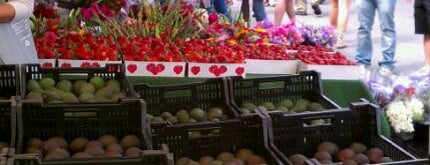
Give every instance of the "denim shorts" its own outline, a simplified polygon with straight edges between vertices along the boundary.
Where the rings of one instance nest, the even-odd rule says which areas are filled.
[[[430,1],[428,0],[415,0],[415,4],[414,6],[415,12],[414,10],[415,26],[415,33],[418,34],[430,34]]]

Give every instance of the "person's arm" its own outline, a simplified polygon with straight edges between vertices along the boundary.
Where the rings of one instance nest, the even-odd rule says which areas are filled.
[[[19,19],[28,18],[32,15],[34,6],[34,0],[10,0],[6,3],[2,4],[0,4],[0,22],[9,22],[13,20]]]

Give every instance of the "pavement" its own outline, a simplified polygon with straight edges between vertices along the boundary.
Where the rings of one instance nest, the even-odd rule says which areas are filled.
[[[398,0],[396,6],[395,17],[397,36],[397,45],[395,58],[397,62],[397,67],[395,72],[399,73],[409,73],[422,67],[424,64],[423,36],[414,34],[414,20],[413,13],[414,15],[413,2],[409,3],[404,0]],[[351,6],[348,28],[345,34],[345,41],[348,45],[348,47],[339,51],[347,55],[348,59],[354,60],[356,50],[357,42],[356,43],[358,24],[358,17],[355,3],[353,2]],[[296,16],[297,21],[307,24],[320,25],[329,25],[330,0],[325,0],[326,2],[320,6],[323,12],[323,16],[319,17],[315,16],[309,4],[307,16]],[[378,15],[376,16],[372,34],[373,48],[372,66],[377,66],[378,61],[383,58],[380,47],[381,43],[381,33]],[[241,0],[234,0],[234,4],[231,6],[231,10],[234,15],[238,14],[240,10]],[[266,7],[266,11],[269,19],[272,21],[274,20],[274,7]],[[288,17],[285,13],[283,20],[283,23],[288,23],[289,21]],[[255,23],[255,18],[252,22]]]

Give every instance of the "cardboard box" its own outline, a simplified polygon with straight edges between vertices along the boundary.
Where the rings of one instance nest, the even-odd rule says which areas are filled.
[[[71,60],[59,59],[58,62],[58,66],[62,68],[79,67],[83,68],[98,67],[103,67],[107,64],[109,63],[112,64],[119,64],[122,62],[120,61],[107,61],[89,60]]]
[[[186,62],[152,62],[132,61],[126,61],[126,75],[129,76],[145,76],[166,77],[183,77],[185,76],[186,68]]]
[[[355,65],[322,65],[306,64],[302,62],[300,64],[299,71],[315,70],[316,71],[321,73],[321,77],[322,79],[343,80],[359,80],[361,75],[360,74],[360,67]]]
[[[264,60],[250,59],[246,59],[246,67],[247,73],[258,74],[294,74],[298,73],[298,69],[300,61],[301,60]]]
[[[195,77],[206,78],[217,77],[236,76],[240,76],[245,77],[246,73],[246,67],[244,63],[238,64],[215,63],[214,63],[188,63],[188,77]]]
[[[39,61],[40,65],[44,68],[51,68],[55,67],[56,59],[39,59]]]

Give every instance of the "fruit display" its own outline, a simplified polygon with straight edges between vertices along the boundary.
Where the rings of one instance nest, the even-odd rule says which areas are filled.
[[[81,137],[73,139],[72,141],[68,142],[62,137],[52,137],[44,141],[38,138],[31,138],[27,140],[26,146],[25,153],[30,154],[34,154],[41,155],[45,161],[53,160],[59,160],[71,158],[97,158],[101,157],[112,158],[133,158],[140,157],[141,153],[141,143],[138,137],[134,135],[126,135],[120,140],[116,137],[112,135],[105,135],[93,140]]]
[[[223,109],[215,107],[214,107],[207,111],[206,111],[200,108],[194,108],[190,111],[189,111],[185,109],[178,110],[174,115],[172,113],[168,112],[164,112],[159,116],[154,116],[150,114],[146,115],[149,121],[152,123],[164,122],[167,121],[173,124],[182,123],[186,123],[203,122],[210,121],[214,122],[219,121],[226,120],[230,117],[223,113]]]
[[[27,89],[28,93],[26,94],[25,99],[32,100],[45,103],[83,103],[106,102],[116,102],[120,99],[126,97],[122,92],[120,81],[113,79],[107,81],[102,78],[98,76],[94,76],[88,80],[90,81],[80,80],[73,81],[62,79],[64,80],[56,81],[53,78],[47,77],[40,79],[39,81],[32,79],[27,82]]]
[[[355,63],[347,59],[345,55],[339,52],[333,53],[328,53],[319,51],[313,52],[306,52],[298,51],[295,56],[296,58],[307,64],[327,65],[355,65]]]
[[[340,149],[335,143],[329,141],[325,141],[318,146],[314,155],[313,158],[322,164],[332,164],[338,162],[340,162],[345,165],[351,165],[374,164],[378,164],[382,163],[393,162],[391,158],[386,156],[383,151],[379,148],[372,148],[368,149],[366,145],[358,142],[353,143],[347,148]],[[306,165],[306,161],[310,160],[305,156],[301,154],[294,154],[289,157],[289,160],[295,165]]]
[[[240,112],[244,114],[253,113],[257,109],[269,111],[278,111],[292,113],[297,113],[309,111],[320,111],[324,110],[324,106],[317,102],[311,102],[310,100],[304,99],[299,99],[294,101],[287,99],[285,99],[275,103],[271,102],[264,102],[257,106],[253,103],[245,102],[242,103],[240,108]]]
[[[368,149],[368,147],[362,143],[356,142],[352,143],[348,148],[342,148],[344,149],[339,148],[337,144],[329,141],[325,141],[318,146],[314,155],[313,158],[320,162],[322,164],[332,164],[335,162],[341,162],[345,165],[352,165],[375,164],[393,162],[391,158],[386,156],[383,151],[379,148],[372,148]],[[310,160],[306,156],[299,154],[294,154],[289,157],[289,160],[295,165],[306,165],[306,161]]]
[[[266,164],[266,162],[263,157],[262,157],[258,155],[254,154],[254,152],[248,149],[241,149],[236,152],[236,155],[230,152],[224,152],[220,153],[215,157],[208,156],[204,156],[197,160],[193,160],[187,157],[183,157],[176,160],[175,165],[255,165]]]

